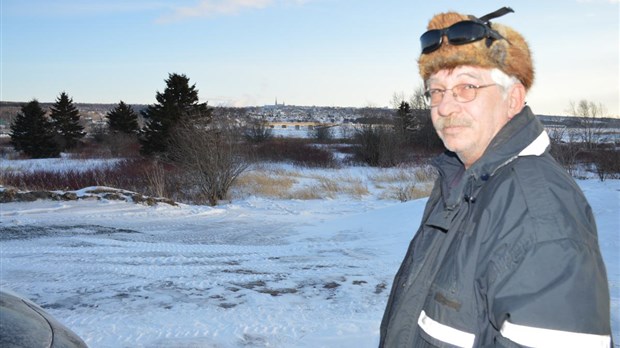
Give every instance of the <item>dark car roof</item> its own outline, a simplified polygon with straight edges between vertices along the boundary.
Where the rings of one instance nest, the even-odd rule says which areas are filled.
[[[19,295],[9,291],[2,290],[0,293],[0,347],[7,348],[15,348],[19,347],[30,348],[46,347],[53,348],[81,348],[87,346],[78,336],[55,319],[48,313],[39,306]]]

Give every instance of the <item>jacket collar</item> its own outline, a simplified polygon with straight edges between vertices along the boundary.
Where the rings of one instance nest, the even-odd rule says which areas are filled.
[[[451,210],[461,202],[467,185],[471,185],[470,179],[485,181],[495,174],[497,170],[501,168],[520,156],[541,156],[548,150],[550,143],[549,138],[542,125],[527,105],[522,111],[513,117],[500,131],[491,142],[481,158],[465,171],[462,163],[454,153],[448,151],[436,158],[433,163],[437,168],[440,174],[440,181],[445,207]]]
[[[546,131],[542,131],[538,137],[518,154],[519,157],[528,156],[541,156],[547,149],[550,145],[550,139]]]
[[[491,142],[481,158],[468,169],[476,178],[485,177],[490,177],[500,168],[520,156],[541,156],[548,148],[550,143],[549,138],[542,124],[536,117],[527,105],[502,128]]]

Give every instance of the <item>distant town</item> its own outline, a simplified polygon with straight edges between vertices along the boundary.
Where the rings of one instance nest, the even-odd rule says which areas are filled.
[[[225,107],[215,106],[216,110],[234,112],[250,117],[263,119],[275,127],[284,127],[297,124],[298,126],[305,127],[310,124],[324,124],[337,125],[387,121],[394,116],[396,110],[388,107],[368,107],[364,108],[354,107],[312,106],[303,106],[289,105],[277,103],[271,105],[242,107]],[[87,129],[95,125],[106,123],[106,114],[118,104],[75,103]],[[25,102],[0,102],[0,136],[7,136],[10,130],[10,126],[13,119]],[[578,126],[578,119],[568,116],[538,115],[542,122],[548,127],[566,127],[570,128]],[[605,128],[620,128],[620,119],[612,118],[602,118],[601,122],[606,123]],[[131,104],[132,108],[138,113],[148,106],[144,104]],[[42,101],[41,105],[44,109],[48,109],[54,103]]]

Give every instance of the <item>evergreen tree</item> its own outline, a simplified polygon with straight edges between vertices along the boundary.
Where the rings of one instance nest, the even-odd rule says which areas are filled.
[[[142,113],[146,123],[140,140],[142,145],[141,152],[145,154],[165,153],[169,144],[172,131],[180,122],[190,120],[202,123],[210,123],[212,110],[207,107],[206,103],[198,103],[198,91],[195,85],[189,86],[189,78],[181,74],[169,74],[168,80],[165,80],[167,86],[163,93],[157,92],[156,99],[158,103],[147,107]]]
[[[119,104],[113,109],[107,113],[108,122],[107,120],[109,129],[113,132],[120,132],[128,134],[137,134],[139,131],[139,127],[137,119],[138,115],[136,114],[131,106],[126,104],[121,100]]]
[[[431,117],[430,106],[425,102],[424,97],[425,90],[424,86],[419,86],[414,92],[410,99],[411,113],[412,122],[410,126],[411,131],[411,138],[414,145],[421,146],[427,150],[431,150],[442,151],[444,148],[443,143],[437,134],[434,128]]]
[[[52,106],[50,115],[52,122],[52,126],[57,136],[57,141],[61,150],[74,148],[78,144],[79,140],[85,136],[84,128],[80,123],[80,118],[78,109],[73,105],[73,100],[63,91]]]
[[[410,136],[409,132],[413,130],[414,123],[413,120],[413,116],[410,105],[406,101],[401,101],[398,109],[396,115],[395,124],[395,128],[401,140],[408,142]]]
[[[38,158],[59,157],[60,150],[54,139],[55,135],[51,126],[51,123],[45,115],[45,111],[41,107],[38,101],[35,99],[21,107],[21,112],[17,114],[15,119],[11,126],[11,143],[17,151],[20,151],[33,158]]]

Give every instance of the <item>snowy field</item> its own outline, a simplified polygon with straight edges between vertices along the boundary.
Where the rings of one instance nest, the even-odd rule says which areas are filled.
[[[322,200],[281,200],[252,196],[215,207],[161,204],[153,207],[119,201],[89,200],[64,202],[50,201],[0,204],[0,286],[32,299],[79,335],[92,347],[377,347],[380,322],[393,277],[418,225],[426,198],[403,203],[370,195],[357,199],[346,197]],[[612,323],[616,342],[620,336],[620,180],[597,181],[593,179],[578,181],[593,207],[599,229],[599,240],[608,271],[612,296]]]

